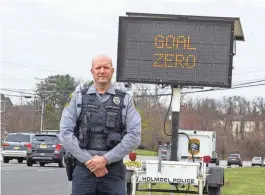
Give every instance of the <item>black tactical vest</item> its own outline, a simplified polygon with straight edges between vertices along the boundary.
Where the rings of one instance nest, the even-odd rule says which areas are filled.
[[[115,91],[116,95],[110,94],[110,98],[105,102],[103,103],[99,101],[96,94],[86,94],[87,89],[83,90],[82,91],[82,109],[77,123],[78,125],[77,132],[76,132],[79,143],[80,148],[89,150],[108,151],[115,147],[121,140],[125,133],[125,128],[122,119],[122,110],[124,106],[124,98],[126,94],[125,92],[116,89]]]

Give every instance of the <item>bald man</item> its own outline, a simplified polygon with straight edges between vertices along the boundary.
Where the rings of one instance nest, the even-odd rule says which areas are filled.
[[[83,89],[74,93],[67,107],[65,107],[61,117],[59,138],[64,148],[75,158],[76,164],[72,174],[72,195],[126,195],[126,170],[123,161],[124,157],[139,146],[141,141],[141,117],[133,105],[131,96],[123,91],[115,89],[111,82],[114,71],[111,58],[105,55],[97,55],[92,60],[91,72],[95,83],[87,89]]]

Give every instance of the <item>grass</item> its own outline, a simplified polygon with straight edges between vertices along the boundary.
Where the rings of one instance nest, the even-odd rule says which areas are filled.
[[[225,185],[222,189],[222,195],[264,195],[265,193],[265,167],[252,167],[250,168],[233,168],[225,169]],[[169,185],[165,184],[157,184],[157,185],[152,188],[155,188],[170,189]],[[168,195],[171,193],[164,193],[152,192],[152,195]],[[138,192],[135,194],[140,195],[148,195],[148,192]],[[141,188],[147,188],[147,185],[143,184],[142,183]]]
[[[264,195],[265,193],[265,167],[260,167],[262,168],[256,167],[252,167],[250,168],[238,168],[226,169],[225,172],[225,177],[226,177],[225,181],[225,185],[223,189],[223,194],[226,195]]]
[[[146,156],[157,156],[157,152],[153,151],[145,150],[137,149],[136,152],[137,155]]]

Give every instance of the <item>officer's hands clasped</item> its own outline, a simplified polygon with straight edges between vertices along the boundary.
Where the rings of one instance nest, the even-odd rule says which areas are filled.
[[[106,157],[100,156],[94,156],[93,158],[85,163],[85,166],[92,172],[97,176],[95,177],[103,177],[106,173],[107,175],[108,171],[105,166],[106,166],[107,162],[108,161],[104,158]]]
[[[108,172],[108,169],[107,171],[106,167],[103,168],[96,171],[94,171],[95,176],[97,177],[101,177],[105,176]]]

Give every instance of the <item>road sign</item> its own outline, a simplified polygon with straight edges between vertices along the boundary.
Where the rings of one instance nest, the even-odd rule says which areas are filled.
[[[234,37],[234,21],[230,20],[202,19],[195,19],[152,17],[125,17],[121,16],[119,19],[118,58],[117,71],[117,82],[124,82],[159,84],[164,84],[188,86],[202,86],[231,88],[233,51]]]

